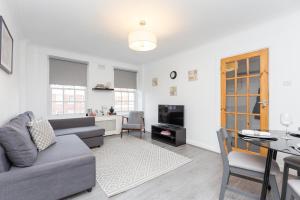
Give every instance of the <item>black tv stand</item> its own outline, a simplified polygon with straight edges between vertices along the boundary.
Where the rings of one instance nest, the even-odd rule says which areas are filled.
[[[176,126],[164,124],[158,124],[156,125],[152,125],[151,130],[151,135],[152,139],[156,140],[169,144],[173,146],[179,146],[185,144],[186,144],[186,129],[183,127]],[[170,132],[170,135],[162,135],[161,133],[162,131],[166,131]]]

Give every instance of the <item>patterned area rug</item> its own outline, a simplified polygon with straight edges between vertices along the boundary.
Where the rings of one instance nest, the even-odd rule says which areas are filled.
[[[118,194],[142,184],[150,180],[177,168],[192,161],[190,159],[140,139],[130,136],[126,136],[122,138],[115,138],[105,141],[105,144],[101,148],[93,150],[96,157],[96,178],[101,187],[108,197]]]

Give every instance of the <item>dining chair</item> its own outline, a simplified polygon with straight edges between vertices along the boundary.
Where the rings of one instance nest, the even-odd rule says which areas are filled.
[[[298,156],[289,156],[284,158],[284,167],[283,178],[282,185],[281,200],[285,200],[287,189],[287,185],[289,173],[289,169],[293,169],[297,171],[297,175],[299,178],[300,174],[300,157]]]
[[[253,195],[240,190],[236,188],[229,187],[229,180],[230,176],[234,176],[242,178],[248,180],[260,183],[263,183],[264,174],[266,162],[266,160],[264,157],[257,155],[252,155],[240,152],[232,151],[232,138],[223,127],[217,133],[223,164],[223,174],[220,193],[219,200],[223,200],[227,189],[231,189],[231,190],[239,193],[244,195],[253,197]],[[274,200],[279,200],[280,196],[275,176],[279,173],[279,167],[276,161],[273,160],[269,179],[270,189]]]
[[[288,183],[287,187],[286,198],[284,199],[289,200],[300,200],[300,180],[289,180]]]
[[[121,139],[123,135],[123,131],[126,130],[128,131],[128,135],[130,131],[140,131],[140,137],[142,137],[142,133],[144,132],[145,133],[144,113],[143,111],[130,111],[128,116],[129,117],[123,116],[122,120],[121,137]],[[127,119],[127,123],[124,123],[124,119]]]

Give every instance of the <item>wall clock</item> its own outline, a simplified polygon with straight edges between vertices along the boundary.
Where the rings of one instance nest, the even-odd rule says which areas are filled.
[[[172,71],[170,74],[170,78],[173,79],[175,79],[177,76],[177,72],[176,71]]]

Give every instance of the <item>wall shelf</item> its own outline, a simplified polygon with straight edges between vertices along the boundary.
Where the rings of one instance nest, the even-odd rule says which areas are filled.
[[[112,88],[92,88],[92,90],[99,91],[114,91],[114,89]]]

